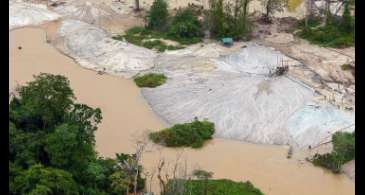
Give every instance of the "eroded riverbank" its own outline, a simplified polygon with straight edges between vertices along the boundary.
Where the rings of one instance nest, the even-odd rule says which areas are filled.
[[[23,84],[28,81],[32,80],[32,75],[44,72],[64,75],[69,78],[71,86],[74,90],[75,94],[79,101],[94,107],[100,107],[103,114],[103,121],[96,133],[97,150],[103,156],[113,157],[116,152],[133,152],[133,146],[134,137],[139,135],[146,130],[155,130],[165,127],[163,123],[154,115],[141,96],[140,91],[131,80],[109,75],[99,75],[94,71],[83,69],[71,59],[61,54],[50,45],[46,43],[45,33],[42,29],[32,28],[22,28],[10,32],[10,55],[9,90],[13,89],[17,84]],[[347,195],[354,194],[354,183],[343,175],[334,175],[329,172],[306,163],[300,163],[294,159],[286,159],[287,146],[271,146],[248,144],[240,142],[220,139],[215,139],[199,150],[184,149],[181,159],[187,160],[189,170],[199,167],[214,172],[214,176],[218,178],[228,178],[236,180],[249,180],[266,194],[275,195],[291,194],[296,195],[306,194],[337,195]],[[147,171],[157,167],[158,161],[162,158],[172,162],[182,150],[169,149],[152,147],[145,155],[143,159],[143,164]],[[158,189],[156,184],[153,189]]]

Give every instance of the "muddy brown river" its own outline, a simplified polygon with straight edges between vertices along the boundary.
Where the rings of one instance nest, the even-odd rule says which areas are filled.
[[[63,55],[52,46],[46,42],[46,33],[43,29],[27,27],[11,31],[9,45],[10,53],[9,92],[18,84],[22,85],[31,80],[32,76],[42,72],[63,75],[69,79],[78,101],[82,102],[91,106],[102,108],[103,121],[96,133],[96,148],[101,156],[112,157],[118,152],[130,153],[134,151],[135,141],[148,130],[157,130],[166,126],[159,118],[157,118],[142,97],[139,89],[134,85],[133,81],[120,77],[108,75],[99,75],[94,71],[84,69],[68,57]],[[206,144],[202,149],[195,150],[189,149],[173,149],[158,147],[151,143],[144,155],[142,165],[151,173],[156,167],[160,159],[165,159],[172,166],[175,159],[180,155],[180,162],[187,162],[188,171],[199,168],[214,172],[214,178],[227,178],[235,180],[249,180],[267,195],[354,195],[354,183],[344,175],[335,175],[330,172],[314,166],[306,162],[300,162],[296,159],[286,159],[288,148],[284,146],[274,146],[258,145],[220,139],[214,139]],[[151,185],[154,191],[159,190],[155,180]],[[21,51],[17,48],[21,46]]]

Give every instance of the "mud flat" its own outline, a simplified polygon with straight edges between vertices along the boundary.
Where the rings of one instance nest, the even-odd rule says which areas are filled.
[[[42,29],[30,28],[22,28],[10,32],[10,54],[9,91],[14,89],[17,84],[24,84],[32,79],[32,75],[42,72],[65,75],[70,79],[71,86],[74,90],[75,94],[79,101],[94,107],[100,107],[103,113],[103,121],[96,134],[97,151],[103,156],[113,157],[116,152],[133,152],[133,146],[134,137],[139,135],[146,130],[156,130],[166,126],[153,113],[144,101],[140,94],[140,90],[136,88],[132,81],[120,77],[108,75],[99,75],[94,71],[83,69],[71,59],[61,54],[50,45],[46,43],[46,34]],[[253,145],[240,142],[220,139],[215,139],[207,143],[201,150],[160,148],[152,144],[143,159],[143,164],[148,172],[156,167],[159,160],[163,158],[168,162],[173,162],[178,154],[182,153],[181,159],[188,161],[188,170],[200,167],[213,172],[216,178],[228,178],[236,180],[249,180],[266,194],[275,195],[306,195],[310,194],[333,195],[349,195],[354,194],[354,183],[344,175],[335,175],[320,168],[315,167],[305,162],[301,163],[294,159],[286,159],[287,147],[283,146]],[[153,188],[156,192],[157,186],[154,182]],[[21,46],[21,51],[17,48]]]

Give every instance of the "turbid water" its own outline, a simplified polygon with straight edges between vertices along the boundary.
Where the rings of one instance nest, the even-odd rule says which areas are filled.
[[[10,53],[9,92],[18,84],[22,85],[32,80],[32,76],[43,72],[63,75],[68,78],[78,100],[91,106],[102,108],[103,120],[96,134],[96,148],[101,156],[113,157],[115,153],[120,152],[128,153],[134,151],[134,142],[145,130],[157,130],[166,126],[158,117],[156,117],[140,95],[140,90],[134,85],[133,81],[119,77],[107,75],[99,75],[94,71],[83,69],[71,59],[63,55],[46,42],[46,32],[38,28],[24,28],[11,31],[9,45]],[[235,180],[249,180],[266,194],[271,195],[354,195],[354,183],[343,175],[336,175],[305,162],[301,163],[294,159],[286,159],[287,146],[273,146],[249,144],[240,142],[220,139],[214,139],[206,144],[203,148],[198,150],[186,149],[170,149],[151,146],[145,154],[142,163],[148,172],[157,166],[159,160],[163,158],[168,162],[172,163],[178,154],[182,153],[181,162],[187,161],[188,169],[201,168],[214,172],[214,178],[229,178]],[[153,188],[155,190],[159,187],[154,183]]]

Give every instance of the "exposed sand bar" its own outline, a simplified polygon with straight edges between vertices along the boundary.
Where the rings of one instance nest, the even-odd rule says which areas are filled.
[[[42,29],[32,28],[23,28],[11,31],[9,44],[10,54],[9,90],[13,89],[17,83],[24,84],[28,81],[32,80],[32,76],[44,72],[64,75],[68,77],[75,94],[79,101],[94,107],[100,107],[103,115],[103,121],[96,133],[97,150],[103,156],[113,157],[115,152],[133,152],[133,137],[148,129],[155,130],[164,127],[164,123],[156,117],[141,97],[139,89],[129,80],[119,77],[107,75],[98,75],[94,71],[83,69],[71,59],[61,54],[50,45],[46,43],[45,33]],[[249,180],[266,194],[271,195],[354,195],[354,183],[343,175],[336,175],[306,163],[301,164],[295,159],[286,159],[287,146],[269,146],[249,144],[230,140],[215,139],[199,150],[185,149],[182,159],[187,159],[189,170],[200,167],[213,172],[216,178],[228,178],[236,180]],[[169,149],[163,149],[159,151],[154,150],[145,154],[143,164],[148,170],[155,166],[162,155],[166,160],[173,161],[181,150]],[[23,47],[20,51],[17,46]],[[154,190],[158,186],[154,185]]]

